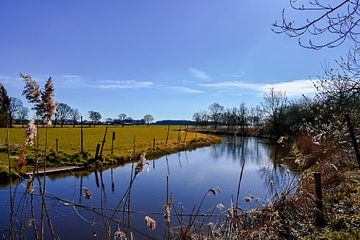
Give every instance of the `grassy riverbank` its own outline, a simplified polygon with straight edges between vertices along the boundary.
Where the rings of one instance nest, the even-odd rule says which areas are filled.
[[[94,166],[101,162],[122,163],[137,160],[140,153],[147,152],[147,159],[153,159],[168,154],[184,150],[191,149],[220,142],[219,138],[209,135],[198,133],[184,131],[184,127],[176,126],[171,126],[169,130],[167,126],[110,126],[108,127],[102,152],[102,156],[98,155],[96,159],[96,149],[98,144],[102,145],[106,129],[105,125],[100,127],[83,128],[83,145],[84,153],[80,154],[80,128],[65,127],[63,128],[47,128],[48,133],[47,154],[47,162],[48,166],[67,166],[71,165],[84,166]],[[19,158],[21,154],[22,145],[25,141],[25,128],[12,128],[10,131],[11,154],[10,159],[14,170],[18,169]],[[42,157],[38,158],[40,166],[43,164],[45,147],[46,128],[39,128],[39,143],[36,138],[33,148],[28,148],[26,153],[27,165],[21,171],[23,172],[31,170],[36,158],[36,151],[37,145]],[[0,171],[2,176],[7,175],[8,169],[6,138],[6,129],[0,129]]]
[[[299,136],[291,143],[293,151],[292,159],[296,160],[300,173],[300,180],[295,195],[286,190],[267,205],[249,212],[243,212],[232,209],[225,224],[221,224],[217,232],[221,234],[217,239],[271,239],[360,239],[360,173],[359,166],[353,153],[351,141],[325,139],[315,142],[311,136]],[[314,172],[321,172],[321,183],[324,211],[324,222],[319,221],[319,212],[316,202],[316,194]]]

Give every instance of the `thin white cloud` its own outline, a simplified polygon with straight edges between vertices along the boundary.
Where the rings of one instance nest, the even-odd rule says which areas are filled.
[[[65,78],[72,78],[70,79],[78,78],[82,78],[82,76],[78,75],[71,75],[63,74],[62,77]]]
[[[83,77],[84,76],[76,75],[71,75],[64,74],[60,75],[56,75],[53,77],[54,83],[56,87],[67,88],[75,88],[82,87],[86,86],[86,83]]]
[[[186,87],[168,87],[170,88],[181,92],[188,93],[206,93],[203,91],[194,89]]]
[[[242,73],[235,74],[223,73],[222,76],[226,77],[235,78],[244,77],[242,76],[246,73],[244,72],[240,72]]]
[[[101,81],[101,83],[97,85],[93,85],[93,87],[97,88],[106,89],[121,89],[140,88],[148,88],[154,86],[154,83],[152,82],[144,81],[128,80],[126,81]]]
[[[199,79],[204,80],[211,78],[203,71],[196,68],[189,68],[189,71],[192,76]]]
[[[200,86],[213,88],[218,89],[240,89],[249,90],[257,92],[265,92],[272,88],[276,90],[285,91],[288,96],[300,96],[303,94],[312,94],[316,91],[313,84],[313,80],[307,79],[303,79],[299,80],[295,80],[286,82],[274,83],[273,84],[267,83],[266,84],[262,83],[249,83],[241,81],[227,81],[214,83],[204,84],[200,84]]]

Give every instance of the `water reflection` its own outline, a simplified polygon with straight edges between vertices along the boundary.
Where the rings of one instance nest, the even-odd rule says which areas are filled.
[[[239,203],[239,207],[245,210],[265,203],[284,190],[286,186],[297,178],[297,174],[293,172],[285,165],[277,164],[277,159],[283,158],[288,154],[288,150],[280,146],[272,145],[255,138],[233,137],[223,137],[223,143],[199,149],[172,154],[151,162],[147,168],[138,175],[134,175],[134,164],[128,164],[117,167],[112,166],[91,172],[81,171],[71,175],[65,174],[50,176],[47,185],[49,196],[47,200],[52,221],[58,235],[64,239],[83,239],[94,238],[94,234],[100,239],[104,238],[104,229],[110,229],[114,232],[119,228],[129,234],[132,233],[140,239],[147,238],[163,239],[164,235],[169,233],[163,218],[164,205],[171,195],[175,206],[185,214],[191,212],[195,205],[199,206],[200,201],[209,188],[216,187],[221,188],[221,194],[214,196],[208,196],[201,207],[200,212],[204,213],[220,203],[229,208],[232,199]],[[24,206],[24,212],[15,216],[18,222],[25,222],[32,218],[30,211],[25,211],[32,203],[19,197],[16,201],[16,206]],[[9,209],[8,186],[0,189],[0,199],[3,204],[0,208],[0,216],[8,216]],[[150,232],[144,222],[144,218],[147,214],[158,222],[158,228]],[[35,185],[35,216],[40,217],[41,201],[38,195],[38,185]],[[18,183],[17,194],[21,196],[26,194],[26,181]],[[6,233],[9,224],[8,220],[0,222],[0,232]],[[30,239],[33,235],[33,228],[25,228],[23,232]],[[84,189],[89,189],[92,193],[92,199],[84,198]],[[245,200],[248,196],[258,200],[256,204]],[[175,227],[176,223],[175,217],[170,226]],[[221,210],[216,210],[215,214],[219,214]],[[115,223],[112,219],[118,219]]]

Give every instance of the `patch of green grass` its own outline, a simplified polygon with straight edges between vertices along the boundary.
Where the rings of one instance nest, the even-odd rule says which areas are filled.
[[[143,152],[147,152],[148,158],[155,158],[165,154],[209,144],[219,142],[218,138],[208,135],[192,132],[179,131],[180,127],[183,131],[185,127],[175,126],[170,127],[167,145],[165,144],[168,130],[168,126],[109,126],[108,128],[102,155],[104,159],[116,159],[123,162],[131,161],[130,157],[134,156],[134,141],[135,143],[135,155],[134,159]],[[48,143],[47,158],[48,166],[81,165],[96,164],[94,160],[97,144],[102,144],[106,128],[105,126],[90,127],[84,127],[83,132],[84,154],[80,154],[80,127],[69,127],[59,128],[47,127],[48,135]],[[10,129],[11,155],[11,162],[15,169],[17,168],[17,162],[16,157],[20,156],[21,152],[21,145],[26,141],[25,128],[17,127]],[[7,151],[5,143],[6,139],[6,129],[2,128],[0,131],[0,164],[1,170],[7,169]],[[44,155],[46,129],[39,126],[39,149]],[[34,146],[27,149],[27,155],[28,165],[33,164],[35,159],[35,147],[37,143],[36,140]],[[115,134],[115,139],[113,143],[113,155],[111,155],[112,141],[113,131]],[[56,152],[56,138],[58,141],[58,152]],[[43,160],[43,156],[39,162],[41,166]],[[155,148],[152,146],[155,138]]]

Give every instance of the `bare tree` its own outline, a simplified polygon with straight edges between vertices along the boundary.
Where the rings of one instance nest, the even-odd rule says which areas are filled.
[[[121,113],[121,115],[120,113],[118,117],[121,122],[123,128],[124,126],[124,121],[126,120],[127,116],[125,113]]]
[[[13,126],[13,121],[16,116],[19,112],[23,106],[23,104],[21,100],[17,98],[13,97],[10,97],[10,107],[8,111],[9,111],[9,127],[12,128]]]
[[[22,126],[23,128],[24,126],[24,122],[28,116],[29,110],[27,107],[22,106],[19,110],[17,116],[21,122]]]
[[[279,91],[274,90],[274,88],[271,88],[268,92],[264,94],[264,101],[262,104],[263,111],[267,118],[270,124],[272,133],[276,135],[276,136],[280,136],[282,134],[281,130],[281,119],[283,115],[286,106],[287,100],[287,98],[285,92]]]
[[[146,114],[148,115],[145,115],[143,119],[148,126],[149,126],[150,123],[154,121],[154,117],[152,115]]]
[[[293,38],[297,38],[300,45],[307,48],[318,49],[325,47],[337,47],[348,39],[356,44],[360,42],[359,35],[360,17],[359,0],[338,0],[334,1],[316,0],[290,0],[290,5],[292,10],[296,11],[300,16],[302,13],[303,21],[299,23],[294,20],[289,20],[285,15],[285,9],[282,13],[282,21],[273,23],[273,31],[277,33],[284,33]]]
[[[200,112],[197,112],[193,114],[192,118],[196,123],[198,126],[201,122],[201,117]]]
[[[89,117],[92,121],[90,125],[90,127],[93,123],[94,127],[95,127],[96,124],[99,123],[100,120],[102,116],[101,115],[99,112],[93,111],[92,110],[88,112],[89,116]]]
[[[65,120],[69,118],[71,116],[72,108],[68,105],[64,103],[59,103],[56,110],[56,119],[59,119],[61,124],[61,127],[63,127]],[[55,124],[54,125],[55,127]]]
[[[259,106],[255,106],[257,107],[252,107],[250,110],[250,121],[251,125],[255,127],[255,128],[259,126],[261,123],[262,118],[262,114],[261,107]]]
[[[210,117],[214,124],[214,128],[216,129],[219,123],[219,121],[223,112],[224,112],[224,106],[221,105],[217,103],[214,103],[209,106],[209,107]]]
[[[241,103],[239,107],[238,114],[239,125],[241,128],[242,134],[246,133],[245,132],[245,128],[248,124],[248,110],[245,104],[246,103]]]
[[[74,108],[72,108],[70,114],[70,116],[73,122],[73,127],[76,127],[74,126],[78,123],[77,122],[80,118],[81,117],[78,109]]]

